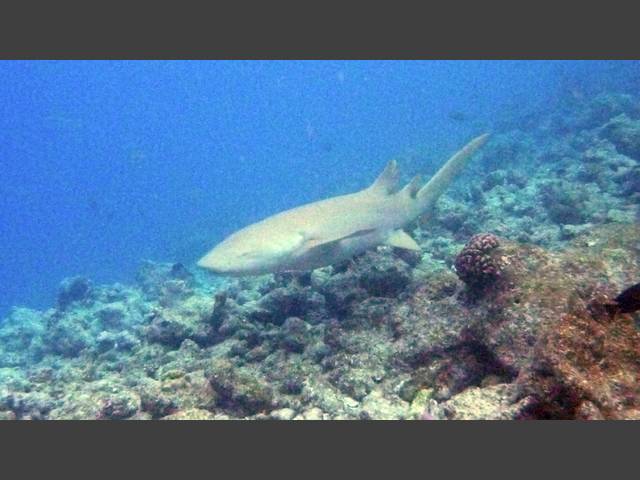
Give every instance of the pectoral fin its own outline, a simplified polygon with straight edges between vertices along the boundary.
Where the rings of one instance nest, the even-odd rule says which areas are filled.
[[[354,232],[346,236],[334,239],[310,239],[305,246],[306,246],[306,255],[314,260],[324,264],[330,264],[342,259],[343,246],[341,241],[345,240],[355,238],[373,233],[376,229],[366,229]]]
[[[390,233],[385,242],[385,244],[391,246],[410,250],[421,251],[420,247],[415,241],[412,237],[402,230],[395,230]]]

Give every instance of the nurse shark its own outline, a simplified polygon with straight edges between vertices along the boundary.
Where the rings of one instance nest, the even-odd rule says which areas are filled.
[[[472,140],[451,157],[423,187],[419,176],[414,177],[404,188],[399,189],[399,170],[395,160],[390,161],[372,185],[363,190],[310,203],[276,214],[233,233],[198,261],[198,265],[219,274],[231,276],[243,276],[292,271],[306,271],[338,263],[379,245],[385,245],[419,251],[420,247],[403,229],[419,217],[432,211],[438,199],[462,170],[476,151],[486,143],[489,134],[484,134]]]

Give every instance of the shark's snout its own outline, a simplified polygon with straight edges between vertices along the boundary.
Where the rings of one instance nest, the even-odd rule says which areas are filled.
[[[198,261],[197,265],[208,270],[221,275],[234,276],[249,274],[257,274],[262,273],[263,267],[259,254],[249,254],[243,249],[234,248],[233,243],[227,241],[220,244]]]
[[[231,269],[229,263],[225,257],[214,250],[213,250],[199,260],[196,264],[200,267],[205,268],[215,273],[223,274],[228,273]]]

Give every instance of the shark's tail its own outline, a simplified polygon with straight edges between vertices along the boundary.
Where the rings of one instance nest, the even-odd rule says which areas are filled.
[[[445,164],[416,194],[416,198],[420,214],[429,213],[433,208],[439,197],[449,186],[465,166],[473,154],[486,143],[490,134],[486,133],[473,139],[464,147],[450,158]]]

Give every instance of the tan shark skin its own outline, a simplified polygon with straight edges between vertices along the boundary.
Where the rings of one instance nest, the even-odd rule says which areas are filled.
[[[399,176],[396,161],[391,161],[373,184],[364,190],[311,203],[279,213],[242,229],[228,237],[198,261],[199,266],[220,274],[233,276],[256,275],[288,271],[306,271],[340,262],[381,244],[421,250],[412,238],[401,230],[419,216],[432,210],[437,200],[465,166],[471,157],[487,140],[488,133],[474,139],[448,160],[442,168],[420,189],[418,177],[414,178],[403,190],[397,191]]]

